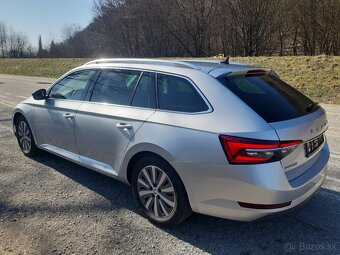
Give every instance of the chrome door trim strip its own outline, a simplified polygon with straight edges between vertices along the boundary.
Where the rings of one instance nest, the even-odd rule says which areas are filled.
[[[106,175],[114,177],[118,177],[117,173],[111,166],[107,164],[87,157],[81,156],[77,154],[57,147],[47,144],[42,144],[38,146],[39,148],[66,159],[83,166]]]

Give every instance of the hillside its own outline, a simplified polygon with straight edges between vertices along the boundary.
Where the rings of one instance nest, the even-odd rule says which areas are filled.
[[[265,67],[275,70],[281,77],[281,78],[301,91],[318,102],[340,104],[340,56],[329,56],[321,55],[319,56],[296,56],[274,57],[243,57],[233,58],[230,60],[257,66]],[[21,75],[25,76],[58,77],[67,71],[90,60],[73,58],[69,59],[55,59],[0,59],[0,73],[5,74]]]

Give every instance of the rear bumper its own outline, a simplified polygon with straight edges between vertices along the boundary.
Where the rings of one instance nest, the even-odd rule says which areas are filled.
[[[294,208],[312,196],[321,186],[326,177],[327,165],[329,158],[329,151],[328,146],[326,143],[320,152],[319,159],[310,169],[300,176],[289,182],[279,162],[250,166],[246,165],[240,166],[234,165],[212,164],[173,162],[173,165],[178,172],[187,190],[189,201],[193,211],[200,213],[218,217],[242,221],[252,221],[266,216],[271,214],[280,212]],[[238,202],[263,205],[269,205],[280,204],[291,202],[290,205],[274,209],[256,209],[241,207]]]

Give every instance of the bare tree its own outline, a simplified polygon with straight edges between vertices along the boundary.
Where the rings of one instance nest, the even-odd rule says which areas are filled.
[[[182,46],[190,56],[203,56],[207,45],[208,40],[207,35],[210,30],[217,1],[215,0],[170,0],[167,6],[171,13],[168,17],[169,31]]]
[[[0,22],[0,44],[1,56],[4,57],[5,57],[6,53],[7,45],[8,38],[7,29],[5,25],[5,24]]]
[[[42,44],[42,40],[41,35],[39,35],[38,42],[38,51],[36,56],[40,58],[44,56],[45,54],[44,55],[44,50]]]
[[[130,57],[191,56],[198,57],[222,54],[248,56],[271,55],[331,54],[338,55],[340,50],[340,0],[191,0],[96,0],[94,4],[94,17],[92,22],[83,30],[74,25],[64,27],[64,41],[60,43],[53,43],[53,52],[59,56],[121,56]]]
[[[74,35],[82,30],[82,27],[80,25],[76,24],[65,24],[62,29],[62,36],[64,40],[67,40],[73,37]]]
[[[14,32],[12,31],[9,36],[9,41],[8,39],[9,45],[9,49],[8,56],[14,58],[25,57],[25,52],[26,50],[29,46],[27,36],[21,33]]]
[[[317,42],[319,53],[326,54],[336,54],[336,52],[339,52],[340,43],[339,38],[340,40],[340,1],[334,1],[320,1],[318,9],[320,11],[318,12],[319,16],[317,21],[318,33],[317,38]]]

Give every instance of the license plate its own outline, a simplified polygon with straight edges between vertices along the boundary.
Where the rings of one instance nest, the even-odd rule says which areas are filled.
[[[306,157],[308,157],[310,156],[323,144],[324,140],[324,136],[323,134],[309,141],[304,144],[305,153]]]

